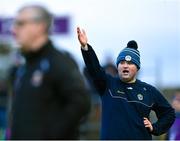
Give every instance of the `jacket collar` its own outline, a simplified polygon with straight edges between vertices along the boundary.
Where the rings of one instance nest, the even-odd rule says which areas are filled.
[[[22,52],[22,54],[25,58],[27,63],[33,62],[37,60],[36,59],[40,58],[42,55],[43,57],[43,55],[48,53],[50,48],[52,47],[52,43],[51,40],[47,40],[47,41],[44,45],[43,44],[41,48],[40,46],[40,49],[36,51],[30,52]]]

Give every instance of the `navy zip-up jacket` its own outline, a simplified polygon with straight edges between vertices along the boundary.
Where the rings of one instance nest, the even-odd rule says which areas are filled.
[[[113,77],[105,73],[104,69],[100,65],[97,57],[94,51],[90,45],[88,45],[88,51],[82,50],[82,54],[89,73],[92,78],[96,88],[101,96],[102,104],[101,135],[101,139],[114,139],[133,140],[137,139],[148,140],[152,139],[152,135],[160,135],[168,131],[175,119],[175,114],[174,110],[167,101],[158,90],[154,87],[146,83],[136,79],[136,82],[130,84],[122,82],[119,77]],[[149,118],[149,113],[150,115],[151,110],[155,111],[158,119],[156,123],[153,124],[153,132],[150,132],[145,126],[143,122],[143,118],[145,117]]]

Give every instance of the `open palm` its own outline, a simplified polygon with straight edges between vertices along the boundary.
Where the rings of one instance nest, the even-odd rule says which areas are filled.
[[[78,27],[77,29],[78,39],[81,45],[81,46],[85,47],[87,44],[88,40],[86,34],[84,30],[80,31],[82,30]]]

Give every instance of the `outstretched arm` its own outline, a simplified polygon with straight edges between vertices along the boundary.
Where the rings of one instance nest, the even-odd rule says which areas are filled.
[[[83,57],[85,63],[89,73],[92,78],[96,88],[101,95],[102,95],[107,87],[107,76],[105,72],[101,66],[100,67],[99,61],[93,49],[88,43],[88,39],[86,35],[86,33],[83,29],[82,32],[78,26],[77,31],[78,39],[81,45],[81,49]]]

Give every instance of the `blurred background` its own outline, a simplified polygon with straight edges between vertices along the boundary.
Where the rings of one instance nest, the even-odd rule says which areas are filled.
[[[33,4],[42,5],[51,11],[55,18],[51,38],[58,49],[70,52],[78,64],[82,73],[84,74],[92,99],[92,105],[91,112],[81,127],[81,139],[99,139],[100,114],[101,110],[99,98],[89,79],[90,79],[85,69],[76,33],[76,27],[79,26],[87,31],[89,42],[95,50],[102,65],[109,74],[116,75],[117,71],[114,65],[119,52],[124,48],[129,40],[136,40],[138,44],[141,55],[141,69],[138,75],[138,78],[159,88],[164,94],[167,99],[172,103],[176,94],[180,92],[180,0],[97,0],[50,0],[14,0],[12,1],[1,1],[0,8],[0,138],[4,139],[5,134],[8,134],[7,125],[9,118],[7,117],[11,101],[9,97],[11,89],[10,85],[13,74],[13,68],[14,68],[23,62],[23,58],[18,54],[18,47],[10,32],[13,20],[18,9],[24,5]],[[155,139],[165,139],[165,134],[164,136]],[[155,120],[153,112],[152,114],[152,120]]]

